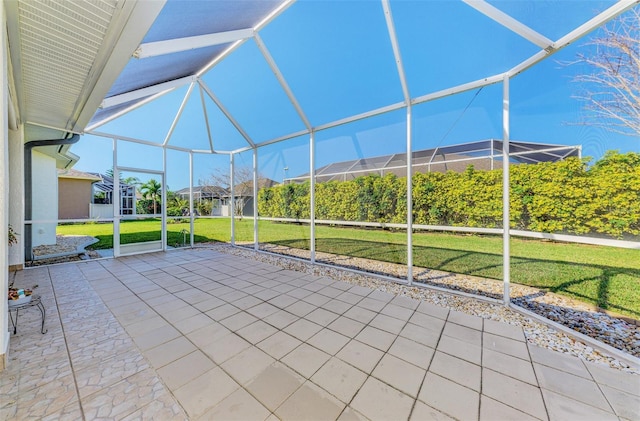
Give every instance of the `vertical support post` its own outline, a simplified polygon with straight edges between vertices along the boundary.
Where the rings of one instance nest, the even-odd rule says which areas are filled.
[[[231,245],[235,245],[235,191],[234,162],[235,158],[233,152],[230,156],[230,197],[229,210],[231,221],[231,237],[230,239]]]
[[[162,197],[161,206],[161,230],[162,251],[167,251],[167,225],[166,221],[167,195],[166,180],[167,158],[167,154],[166,149],[163,145],[162,149],[163,153],[163,162],[161,182],[162,183],[161,190]]]
[[[112,201],[113,209],[113,237],[114,257],[120,257],[120,211],[119,176],[117,156],[117,139],[113,138],[112,140],[113,144],[113,157],[112,161],[113,175],[114,178],[113,183]]]
[[[412,191],[412,114],[411,105],[407,104],[407,122],[406,120],[407,140],[407,193],[406,191],[407,201],[407,281],[409,285],[413,285],[413,244],[412,240],[413,228],[413,214]]]
[[[254,146],[253,151],[253,218],[254,240],[254,250],[259,250],[258,225],[258,181],[259,183],[258,174],[258,148]]]
[[[194,248],[194,217],[193,194],[193,153],[192,150],[189,154],[189,197],[190,219],[190,247]]]
[[[492,138],[490,142],[491,142],[491,150],[490,155],[491,153],[490,160],[491,158],[490,165],[490,169],[493,170],[494,168],[494,156],[495,152],[494,139]]]
[[[509,76],[505,75],[503,81],[503,180],[503,268],[504,290],[504,302],[505,306],[509,306],[510,302],[510,176],[509,147],[510,127],[509,123],[510,119],[509,114]]]
[[[9,85],[6,35],[4,3],[0,11],[0,21],[2,25],[2,34],[0,34],[0,57],[2,64],[0,71],[0,99],[2,106],[2,111],[0,117],[0,241],[0,289],[5,295],[9,285],[9,247],[8,243],[9,205],[10,176],[9,169],[9,137],[7,112],[5,107],[9,102],[8,85]],[[0,372],[8,367],[9,344],[10,338],[8,327],[8,303],[5,297],[0,304]]]
[[[310,259],[312,264],[315,263],[316,243],[315,220],[315,184],[316,180],[315,171],[315,132],[311,130],[310,135],[309,153],[310,153],[310,193]]]

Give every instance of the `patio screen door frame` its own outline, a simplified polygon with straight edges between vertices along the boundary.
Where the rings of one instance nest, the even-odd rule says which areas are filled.
[[[113,245],[114,249],[114,257],[116,257],[155,252],[167,250],[166,241],[166,216],[165,207],[166,187],[166,181],[165,172],[161,171],[121,166],[114,165],[114,191],[113,195],[114,211]],[[161,220],[161,235],[160,246],[156,248],[150,248],[142,247],[138,250],[123,250],[120,243],[120,223],[123,215],[121,215],[120,190],[120,171],[132,172],[158,176],[161,180],[162,189]],[[145,244],[143,243],[134,243],[137,244]]]

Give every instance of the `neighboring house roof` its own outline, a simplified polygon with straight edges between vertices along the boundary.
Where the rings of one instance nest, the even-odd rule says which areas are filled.
[[[73,169],[58,169],[58,178],[75,179],[89,180],[95,182],[102,181],[102,178],[94,174],[80,171]]]
[[[442,172],[451,170],[458,172],[464,171],[470,165],[474,165],[478,169],[490,169],[492,156],[496,168],[502,168],[502,155],[503,141],[496,139],[478,141],[421,150],[412,152],[412,163],[414,172],[422,172],[435,171]],[[345,176],[352,178],[369,174],[393,173],[399,176],[406,176],[407,154],[403,153],[393,154],[331,163],[316,169],[316,181],[323,182],[334,180],[343,180]],[[510,141],[510,161],[517,163],[528,163],[555,162],[571,156],[580,156],[580,146],[559,145],[517,141]],[[302,182],[309,179],[309,172],[283,180],[286,182]]]
[[[253,180],[248,181],[244,182],[237,185],[234,190],[234,195],[237,196],[253,197]],[[263,177],[258,179],[258,189],[272,187],[279,184],[278,182],[268,178]],[[230,192],[225,195],[225,197],[230,197]]]
[[[95,189],[106,193],[108,192],[112,192],[114,188],[114,179],[110,176],[98,173],[87,173],[100,178],[99,179],[101,180],[93,184]],[[120,189],[121,191],[127,188],[135,188],[135,185],[131,185],[120,182]]]
[[[221,197],[226,194],[227,194],[227,190],[225,188],[218,186],[193,186],[193,195],[199,195],[203,197]],[[176,191],[175,194],[182,196],[188,196],[190,191],[189,187],[186,187]]]

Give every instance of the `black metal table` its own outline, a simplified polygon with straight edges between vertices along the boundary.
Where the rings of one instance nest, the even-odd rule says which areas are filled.
[[[44,334],[48,331],[44,328],[46,313],[44,306],[41,301],[41,297],[32,293],[30,301],[25,303],[13,306],[8,307],[10,317],[13,328],[14,334],[18,333],[17,332],[17,327],[19,312],[20,310],[24,310],[33,307],[37,307],[40,311],[42,316],[41,333]],[[15,310],[15,321],[12,314],[12,313]]]

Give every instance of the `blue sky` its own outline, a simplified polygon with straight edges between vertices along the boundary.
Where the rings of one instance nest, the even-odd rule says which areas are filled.
[[[316,126],[401,101],[402,91],[380,1],[303,1],[294,5],[259,33],[312,125]],[[410,94],[414,97],[503,72],[536,52],[536,47],[462,3],[447,1],[392,1],[391,5]],[[581,104],[574,99],[577,86],[570,80],[583,68],[563,64],[574,60],[579,51],[586,52],[585,42],[580,41],[513,79],[511,83],[511,138],[515,140],[583,146],[583,155],[598,158],[607,150],[640,151],[640,139],[574,124],[582,119]],[[250,40],[202,78],[253,140],[260,142],[300,130],[305,127],[261,55],[255,41]],[[416,106],[413,110],[414,150],[465,142],[502,137],[502,85],[494,85]],[[317,133],[316,162],[318,167],[333,162],[406,151],[405,110],[401,110]],[[556,39],[612,3],[611,1],[560,2],[490,1],[495,5],[551,39]],[[186,90],[186,86],[96,130],[162,143]],[[309,171],[308,135],[259,149],[259,173],[277,181]],[[209,149],[200,91],[195,88],[184,112],[168,144],[197,149]],[[87,171],[103,171],[111,167],[112,140],[86,136],[71,150],[82,157],[75,168]],[[211,100],[204,96],[215,149],[230,150],[245,146],[244,140]],[[158,148],[128,145],[118,141],[120,165],[158,170],[162,169],[162,155]],[[167,182],[172,190],[188,186],[188,155],[170,151],[168,155]],[[216,171],[228,171],[228,156],[196,155],[194,159],[194,183]],[[253,158],[249,152],[238,155],[235,161],[241,166],[250,166]]]

